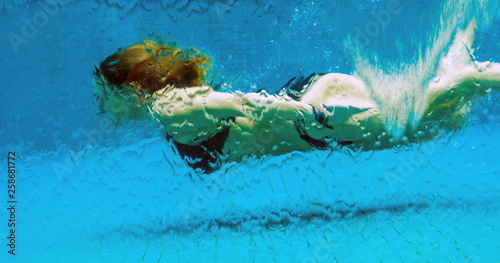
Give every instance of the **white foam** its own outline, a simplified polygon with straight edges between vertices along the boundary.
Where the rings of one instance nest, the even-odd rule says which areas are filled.
[[[380,108],[382,118],[386,125],[386,130],[392,134],[396,140],[402,137],[407,126],[414,128],[418,125],[424,110],[423,106],[424,94],[428,81],[437,76],[439,62],[449,47],[456,30],[474,17],[479,17],[483,25],[487,25],[494,19],[497,5],[496,0],[445,0],[440,8],[441,17],[437,17],[433,25],[433,31],[430,38],[421,40],[417,58],[408,58],[407,60],[413,59],[414,63],[394,63],[384,68],[380,65],[370,61],[379,61],[379,56],[376,50],[364,50],[347,39],[346,43],[354,58],[356,70],[367,85],[372,96]],[[419,36],[406,34],[403,41],[419,41]],[[396,50],[404,50],[400,41],[396,40]],[[395,41],[387,39],[383,41]]]

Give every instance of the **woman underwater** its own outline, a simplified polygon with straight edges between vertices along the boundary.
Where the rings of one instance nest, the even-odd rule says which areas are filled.
[[[428,141],[435,137],[439,130],[452,131],[463,126],[470,100],[491,90],[498,91],[500,87],[500,64],[496,63],[471,61],[469,51],[474,40],[475,22],[471,21],[466,30],[458,32],[447,54],[442,58],[435,77],[425,89],[424,112],[416,126],[407,125],[402,136],[393,136],[387,130],[378,105],[371,97],[361,76],[334,73],[324,74],[313,74],[306,78],[294,78],[274,96],[263,91],[255,93],[219,92],[204,84],[210,63],[209,58],[194,49],[185,51],[147,40],[118,51],[104,60],[95,73],[95,92],[101,112],[112,116],[119,121],[157,120],[161,125],[167,138],[173,142],[179,152],[192,168],[200,168],[207,173],[216,170],[223,162],[239,162],[246,156],[280,155],[294,151],[348,147],[353,149],[372,150],[390,148],[398,145]]]

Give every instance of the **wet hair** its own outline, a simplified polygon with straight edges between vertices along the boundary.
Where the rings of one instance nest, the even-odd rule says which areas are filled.
[[[184,50],[177,47],[172,47],[167,44],[159,45],[156,42],[148,40],[143,40],[142,42],[125,48],[121,48],[116,52],[105,59],[96,70],[96,76],[104,77],[107,83],[116,87],[122,87],[125,85],[131,85],[136,86],[150,94],[167,86],[168,85],[176,88],[193,87],[205,85],[207,72],[211,66],[210,57],[201,54],[201,52],[193,48],[188,48]]]

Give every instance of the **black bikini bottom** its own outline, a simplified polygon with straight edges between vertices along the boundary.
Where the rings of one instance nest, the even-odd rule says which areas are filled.
[[[167,140],[172,140],[179,153],[186,161],[191,168],[195,169],[200,168],[203,172],[207,173],[211,173],[217,170],[220,166],[220,158],[222,154],[222,150],[229,134],[230,127],[226,127],[221,131],[210,138],[202,142],[198,145],[190,145],[179,143],[172,139],[170,136],[166,135]],[[234,118],[229,118],[233,123],[236,119]]]

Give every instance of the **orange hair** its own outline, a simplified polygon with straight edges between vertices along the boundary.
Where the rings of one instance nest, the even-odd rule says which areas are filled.
[[[187,87],[204,86],[208,69],[211,68],[210,57],[201,54],[201,52],[193,48],[188,48],[186,51],[176,47],[170,47],[166,44],[160,45],[153,41],[145,40],[143,42],[128,47],[124,49],[120,48],[117,52],[108,57],[100,64],[100,68],[96,73],[103,75],[109,83],[118,87],[124,84],[131,85],[137,85],[142,90],[152,93],[163,88],[168,85],[178,88]]]

